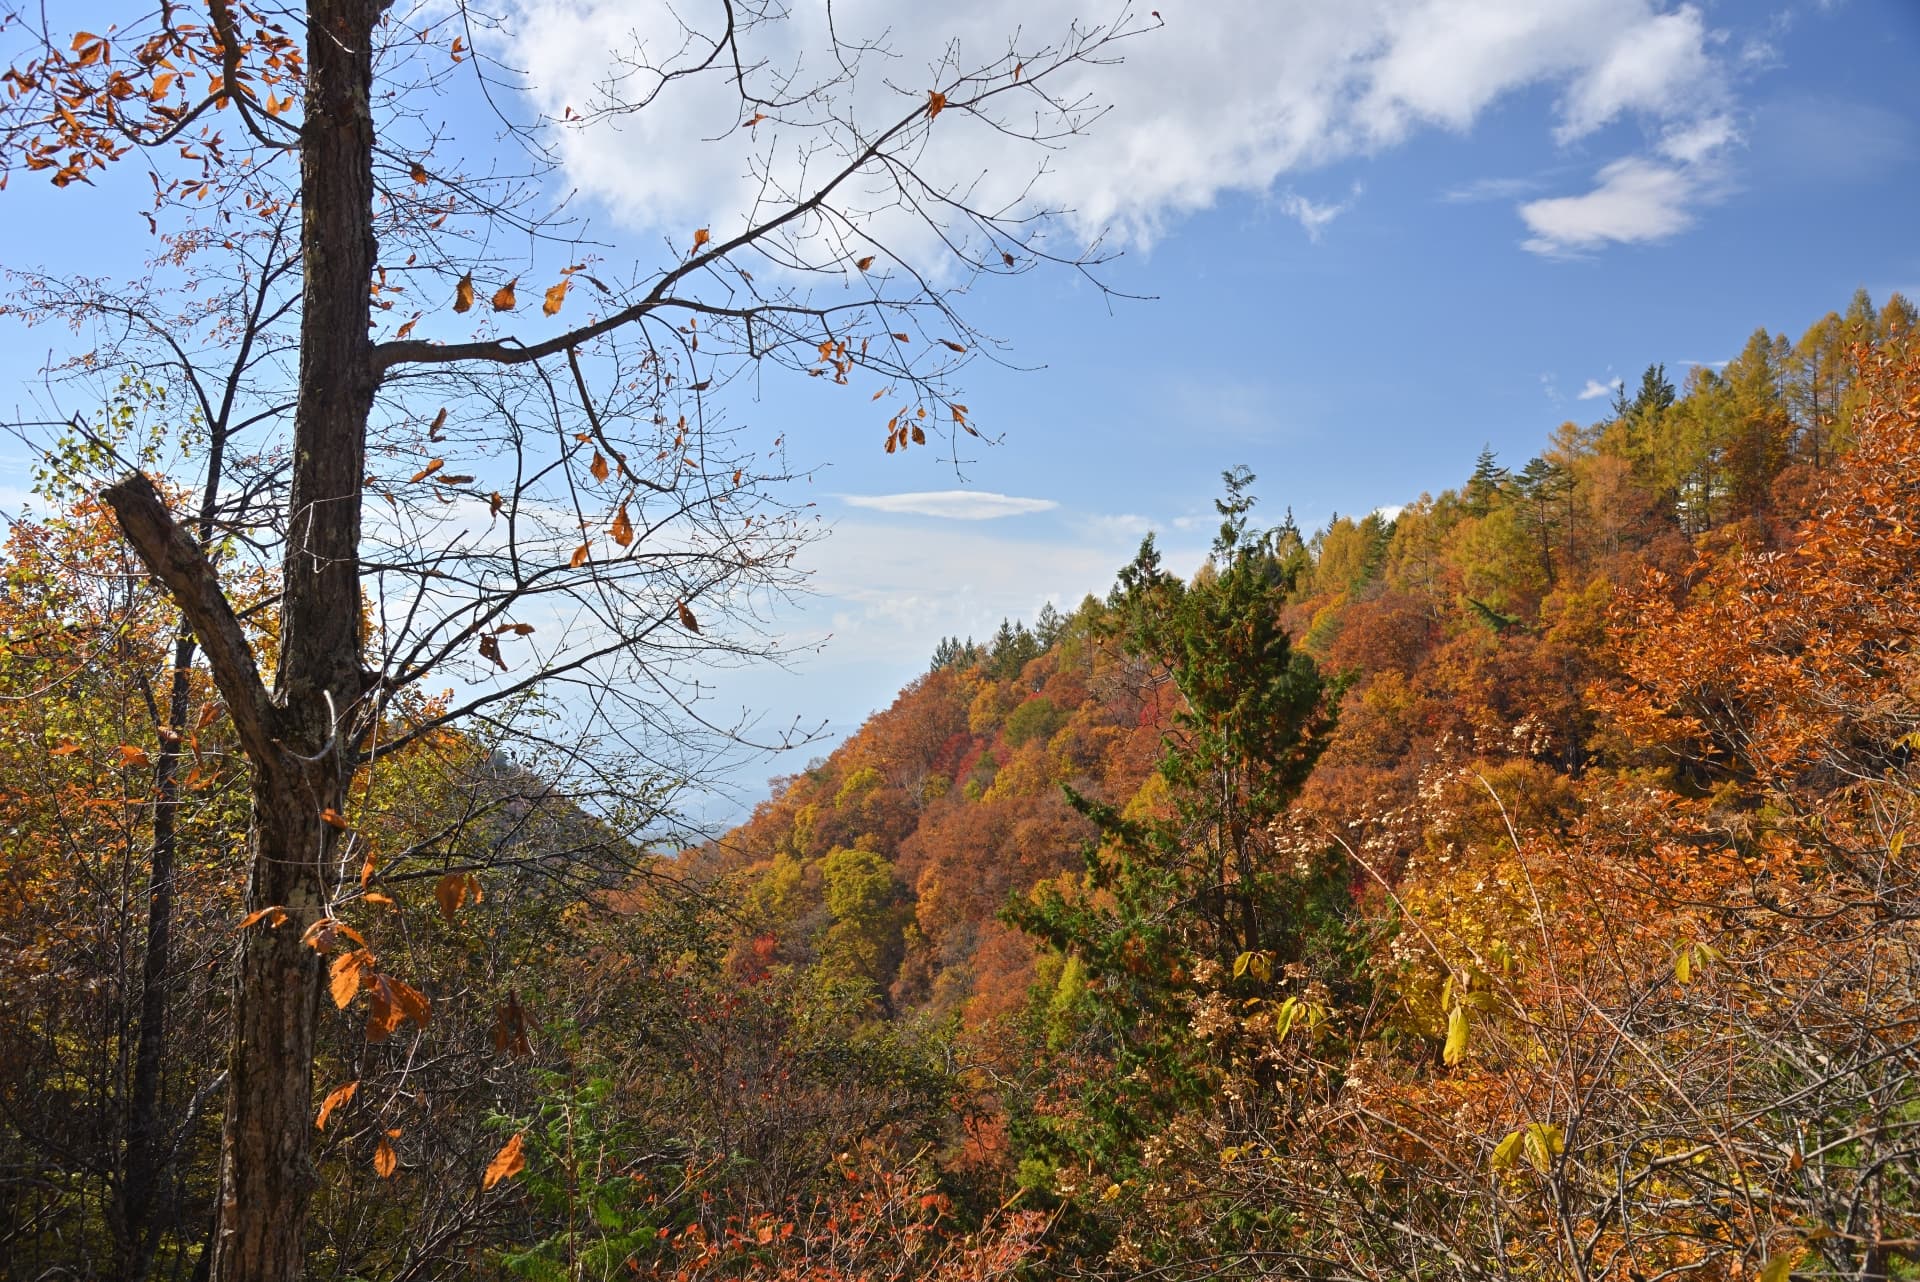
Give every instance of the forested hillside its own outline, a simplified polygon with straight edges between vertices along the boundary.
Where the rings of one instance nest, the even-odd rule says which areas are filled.
[[[944,644],[897,701],[718,840],[680,852],[645,843],[660,798],[535,741],[434,729],[431,700],[397,698],[380,736],[406,745],[356,773],[327,912],[305,935],[327,958],[307,1271],[312,1278],[1408,1278],[1913,1277],[1920,1263],[1920,887],[1904,849],[1920,797],[1920,343],[1912,306],[1861,295],[1795,340],[1759,331],[1724,369],[1648,370],[1599,423],[1561,425],[1525,463],[1462,458],[1460,486],[1308,533],[1244,468],[1225,473],[1211,559],[1191,578],[1167,572],[1152,542],[1079,606]],[[200,670],[173,662],[180,619],[85,498],[9,537],[0,607],[1,825],[9,836],[0,909],[0,1277],[194,1276],[213,1225],[234,938],[279,926],[270,909],[243,915],[247,786],[228,714]],[[243,614],[257,649],[273,653],[275,584],[261,580]]]

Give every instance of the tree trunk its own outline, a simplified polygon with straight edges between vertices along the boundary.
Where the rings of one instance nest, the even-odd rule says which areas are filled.
[[[146,938],[142,972],[135,1063],[129,1095],[121,1188],[117,1213],[118,1275],[127,1282],[139,1282],[147,1276],[160,1224],[155,1202],[161,1137],[160,1090],[167,1010],[167,987],[171,962],[171,926],[177,845],[176,824],[181,735],[189,712],[190,690],[188,671],[196,648],[191,630],[183,623],[176,638],[166,706],[153,778],[154,792]]]
[[[277,929],[261,923],[245,932],[235,992],[235,1028],[222,1147],[219,1217],[211,1275],[214,1282],[294,1282],[303,1276],[304,1216],[314,1181],[310,1158],[313,1047],[321,994],[322,958],[301,939],[306,927],[325,913],[324,886],[337,835],[321,812],[343,809],[352,755],[343,733],[362,691],[358,553],[366,425],[373,398],[369,288],[375,269],[371,47],[380,0],[309,0],[305,113],[301,131],[303,293],[300,366],[280,626],[281,655],[269,714],[270,742],[249,753],[254,773],[249,909],[283,906],[292,919]]]

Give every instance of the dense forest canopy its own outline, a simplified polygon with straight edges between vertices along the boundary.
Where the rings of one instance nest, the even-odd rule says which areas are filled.
[[[318,1031],[307,1271],[312,1278],[1410,1278],[1907,1277],[1920,1267],[1920,889],[1905,847],[1920,804],[1920,348],[1911,304],[1860,295],[1796,339],[1759,330],[1725,369],[1651,370],[1595,424],[1562,424],[1526,462],[1462,458],[1458,487],[1307,533],[1245,468],[1225,473],[1211,559],[1190,579],[1166,571],[1151,538],[1103,594],[940,647],[899,699],[711,843],[665,851],[640,839],[662,800],[573,775],[520,740],[436,726],[352,784],[355,851],[322,932],[330,993]],[[97,500],[54,489],[58,510],[9,534],[0,607],[5,857],[0,935],[0,1273],[14,1278],[115,1276],[130,1257],[159,1277],[194,1277],[214,1224],[234,941],[243,926],[248,784],[231,720],[201,665],[183,671],[185,716],[164,716],[178,618]],[[229,589],[260,653],[276,646],[275,583],[267,571]],[[433,723],[435,707],[410,694],[385,712],[394,728]],[[172,752],[178,800],[156,807],[153,762]],[[166,856],[168,912],[154,917],[149,863]]]

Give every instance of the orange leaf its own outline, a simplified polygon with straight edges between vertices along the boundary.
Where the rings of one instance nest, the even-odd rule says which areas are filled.
[[[145,766],[150,764],[150,757],[144,749],[134,745],[119,745],[118,751],[125,766]]]
[[[329,826],[341,831],[347,831],[349,827],[348,821],[335,808],[327,807],[320,812],[320,818]]]
[[[945,107],[947,100],[945,95],[937,91],[930,91],[927,112],[930,120],[938,116]]]
[[[421,313],[417,313],[409,321],[403,324],[395,334],[395,341],[403,340],[409,337],[421,317]]]
[[[490,494],[489,498],[490,514],[497,518],[504,505],[503,496],[496,491]]]
[[[70,741],[63,741],[60,745],[50,750],[49,755],[56,757],[67,756],[81,751],[81,746]]]
[[[483,1179],[483,1189],[490,1189],[501,1180],[510,1179],[524,1169],[523,1136],[516,1133],[495,1155],[486,1170]]]
[[[515,287],[517,283],[517,276],[493,294],[491,301],[491,308],[496,312],[512,311],[516,304]]]
[[[412,482],[417,483],[431,476],[444,466],[444,459],[434,458],[429,461],[426,467],[417,472],[410,478]]]
[[[366,970],[370,967],[372,960],[371,954],[363,949],[343,953],[333,961],[329,969],[330,981],[330,993],[338,1009],[344,1009],[353,999],[361,987]]]
[[[360,1083],[356,1080],[336,1088],[323,1099],[316,1118],[316,1129],[323,1129],[332,1113],[351,1099]]]
[[[447,419],[448,410],[443,406],[436,415],[429,428],[429,441],[437,442],[442,439],[444,426]]]
[[[903,343],[912,341],[909,334],[898,332],[894,332],[889,336],[896,341]]]
[[[875,260],[875,256],[869,255],[857,260],[855,264],[858,270],[864,272],[870,269]]]
[[[561,309],[565,297],[571,282],[569,278],[563,280],[545,291],[542,310],[544,315],[551,316],[556,315]]]
[[[203,706],[196,720],[196,729],[203,729],[214,723],[224,711],[223,705],[217,702],[209,702]]]
[[[634,537],[634,531],[629,517],[627,505],[622,503],[609,530],[610,537],[622,548],[632,545]]]
[[[464,313],[472,308],[474,301],[475,293],[471,274],[468,273],[461,278],[456,287],[456,298],[452,309],[458,313]]]
[[[397,1155],[388,1140],[383,1137],[378,1143],[373,1160],[374,1169],[381,1178],[390,1178],[397,1167]]]
[[[436,881],[434,894],[444,920],[452,922],[457,911],[467,900],[470,893],[477,902],[478,881],[471,873],[447,873]]]
[[[678,604],[677,610],[680,623],[689,631],[699,635],[700,628],[695,616],[688,606],[683,602]]]
[[[597,450],[593,456],[589,469],[594,478],[599,481],[606,481],[610,473],[609,464]]]
[[[431,179],[428,172],[420,162],[416,160],[410,165],[409,176],[415,184],[425,184]]]
[[[926,441],[926,437],[923,430],[916,425],[911,428],[911,435],[915,444],[925,445]]]
[[[250,913],[241,920],[238,928],[243,930],[252,926],[263,919],[271,918],[269,928],[277,927],[290,919],[287,911],[281,906],[270,906]]]
[[[377,905],[392,905],[396,902],[392,897],[380,892],[369,891],[362,894],[362,898],[364,902]]]
[[[966,347],[956,342],[946,339],[941,340],[944,346],[957,353],[966,353]]]
[[[695,231],[693,237],[693,253],[697,253],[701,248],[710,242],[711,238],[710,228],[700,228]]]
[[[590,548],[588,544],[583,544],[575,550],[569,561],[569,568],[578,569],[590,559]]]

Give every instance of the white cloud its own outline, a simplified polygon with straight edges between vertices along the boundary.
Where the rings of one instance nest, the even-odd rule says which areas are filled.
[[[1612,243],[1639,243],[1660,240],[1687,229],[1693,222],[1692,205],[1703,196],[1701,177],[1686,167],[1663,164],[1629,156],[1602,167],[1593,188],[1584,194],[1540,199],[1520,206],[1521,216],[1533,235],[1522,243],[1526,249],[1543,255],[1558,256],[1594,251]]]
[[[889,513],[929,516],[960,520],[983,520],[1048,511],[1058,506],[1054,500],[1011,496],[987,491],[950,490],[944,491],[903,493],[886,495],[840,495],[841,499],[850,506]]]
[[[1579,400],[1589,400],[1611,396],[1623,387],[1623,380],[1617,377],[1605,382],[1589,378],[1577,396]]]
[[[1299,222],[1311,241],[1318,241],[1323,229],[1336,218],[1351,209],[1358,200],[1362,190],[1360,185],[1356,184],[1347,200],[1339,203],[1318,204],[1289,189],[1279,197],[1278,204],[1283,213]]]
[[[1713,99],[1719,88],[1706,48],[1706,34],[1700,11],[1689,4],[1672,13],[1654,15],[1641,22],[1623,27],[1600,59],[1576,78],[1562,101],[1563,120],[1554,133],[1562,143],[1580,139],[1631,111],[1666,118],[1689,110],[1699,98]]]
[[[1345,206],[1319,203],[1284,188],[1287,176],[1391,147],[1426,128],[1466,131],[1496,102],[1523,89],[1546,87],[1558,96],[1552,134],[1569,143],[1627,116],[1678,130],[1727,108],[1727,61],[1737,56],[1693,7],[1651,0],[1381,0],[1335,7],[1320,0],[1160,0],[1165,26],[1124,44],[1122,64],[1075,67],[1052,85],[1063,97],[1111,107],[1087,120],[1081,137],[1047,153],[1010,145],[1005,135],[959,112],[941,117],[915,163],[935,183],[969,190],[978,207],[1059,207],[1079,237],[1108,230],[1119,243],[1149,244],[1175,221],[1234,192],[1280,195],[1281,206],[1313,235]],[[747,131],[724,76],[670,84],[657,106],[562,138],[569,178],[629,225],[685,238],[692,227],[713,226],[716,237],[738,227],[768,178],[774,186],[802,186],[814,135],[771,120]],[[1026,48],[1055,41],[1090,8],[1084,0],[986,0],[938,9],[901,6],[897,0],[837,0],[830,12],[841,38],[882,42],[833,106],[839,116],[872,122],[896,117],[932,86],[944,59],[977,66],[1006,54],[1014,32]],[[674,6],[650,0],[512,0],[516,38],[502,56],[527,69],[549,110],[586,105],[593,85],[632,71],[621,59],[643,43],[655,59],[685,58],[681,18],[697,26],[712,5]],[[792,4],[789,18],[744,33],[744,53],[769,78],[798,66],[806,77],[830,66],[826,4]],[[907,255],[930,248],[877,184],[851,220]],[[1693,195],[1674,190],[1664,202],[1670,227]],[[1611,238],[1590,228],[1589,245]]]

